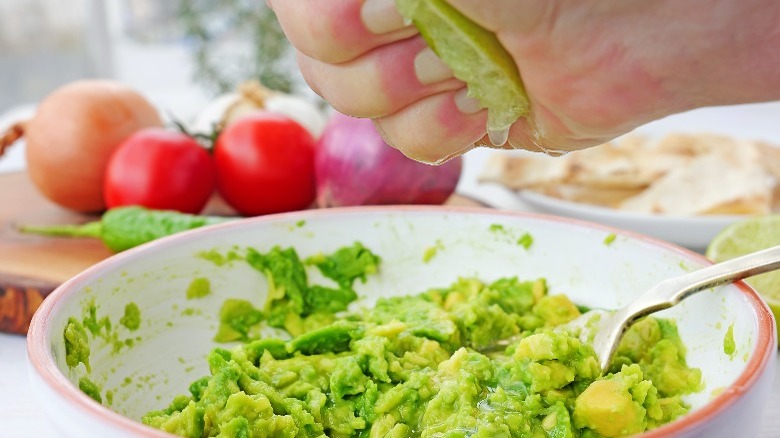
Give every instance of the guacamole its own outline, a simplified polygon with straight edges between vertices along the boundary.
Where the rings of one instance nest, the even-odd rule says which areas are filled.
[[[199,277],[192,280],[186,292],[186,299],[196,299],[205,297],[211,294],[211,286],[210,282],[208,278]]]
[[[90,351],[88,335],[83,325],[77,319],[70,317],[64,330],[63,335],[65,345],[66,359],[66,364],[72,368],[77,366],[82,362],[85,366],[89,373],[91,369],[89,362]]]
[[[141,322],[141,315],[139,307],[134,303],[128,303],[125,308],[124,316],[120,317],[120,324],[127,328],[131,331],[137,330],[140,326]]]
[[[86,394],[91,398],[99,403],[102,403],[102,398],[100,394],[100,388],[96,384],[86,377],[82,377],[79,381],[79,389]]]
[[[357,298],[352,283],[378,271],[380,259],[358,243],[329,256],[319,255],[302,261],[293,249],[275,248],[267,253],[248,250],[245,261],[266,275],[270,288],[265,304],[228,300],[220,313],[221,324],[217,339],[244,340],[243,346],[215,349],[208,355],[209,374],[190,384],[189,394],[175,397],[168,407],[145,414],[143,423],[180,436],[195,437],[467,437],[614,437],[634,434],[658,427],[688,412],[680,396],[702,389],[701,372],[686,365],[685,351],[673,322],[648,317],[628,332],[608,372],[601,376],[593,349],[572,335],[553,328],[577,317],[581,310],[563,295],[549,293],[546,281],[503,278],[488,283],[474,278],[461,278],[451,285],[404,297],[382,298],[371,309],[347,310],[347,305]],[[337,286],[309,285],[305,265],[315,266]],[[281,328],[290,333],[289,339],[261,338],[254,334],[263,326]],[[503,352],[481,353],[498,340],[514,340]]]
[[[734,324],[732,323],[728,328],[723,341],[723,350],[726,355],[733,359],[736,353],[736,344],[734,340],[733,330]]]

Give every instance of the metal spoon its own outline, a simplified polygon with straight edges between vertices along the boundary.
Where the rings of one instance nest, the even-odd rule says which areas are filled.
[[[613,311],[592,310],[557,328],[579,334],[579,338],[584,342],[591,341],[603,373],[607,368],[618,345],[626,331],[639,319],[650,314],[672,307],[695,293],[709,288],[780,269],[780,245],[771,248],[749,254],[682,275],[664,280],[641,295],[624,307]],[[508,345],[512,340],[507,340],[482,350],[496,351],[495,347]]]

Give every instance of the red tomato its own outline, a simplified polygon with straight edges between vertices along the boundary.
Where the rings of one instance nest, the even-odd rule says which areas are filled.
[[[158,128],[142,130],[132,135],[123,142],[112,155],[109,161],[104,182],[104,191],[105,201],[108,208],[131,205],[138,205],[153,209],[173,210],[195,214],[201,211],[209,199],[215,187],[215,170],[210,154],[192,138],[182,133],[169,131]]]
[[[218,137],[215,145],[214,156],[217,172],[217,187],[224,200],[241,214],[250,216],[304,209],[310,206],[315,198],[314,160],[315,140],[305,128],[286,116],[265,112],[258,112],[243,118],[228,126]]]

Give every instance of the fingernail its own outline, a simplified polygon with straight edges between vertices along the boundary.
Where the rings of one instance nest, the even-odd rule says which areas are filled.
[[[470,151],[477,146],[473,143],[469,145],[438,160],[430,164],[437,166],[444,164],[449,161]]]
[[[475,99],[467,95],[467,89],[465,88],[456,93],[454,99],[456,105],[461,112],[465,114],[473,114],[478,112],[483,109],[478,100]]]
[[[361,8],[361,17],[364,24],[373,34],[383,34],[406,27],[404,19],[397,10],[395,4],[395,0],[365,0]]]
[[[429,48],[425,48],[415,57],[414,66],[417,77],[420,82],[425,85],[436,83],[453,77],[453,71]]]

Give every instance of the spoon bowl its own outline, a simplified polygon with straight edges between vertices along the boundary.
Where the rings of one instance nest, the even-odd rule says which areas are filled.
[[[597,356],[602,373],[607,369],[617,347],[626,331],[641,318],[656,312],[667,309],[678,304],[683,300],[697,293],[710,288],[775,270],[780,269],[780,246],[776,246],[704,268],[690,273],[662,281],[627,305],[615,311],[592,310],[559,328],[577,333],[582,341],[591,343]]]

